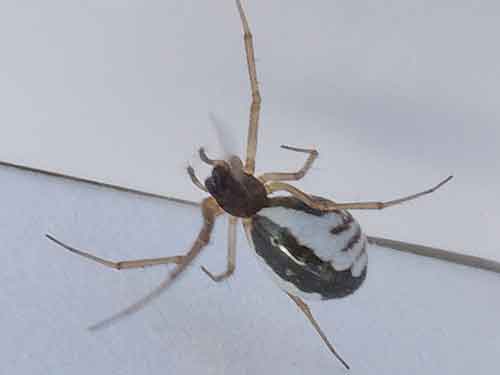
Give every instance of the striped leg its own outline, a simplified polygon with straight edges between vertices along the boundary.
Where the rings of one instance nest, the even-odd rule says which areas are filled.
[[[382,209],[416,199],[417,198],[432,193],[452,179],[452,176],[450,176],[432,188],[406,197],[384,202],[362,202],[340,203],[335,203],[331,201],[321,201],[315,200],[302,191],[289,184],[281,182],[270,182],[266,184],[266,189],[269,194],[279,191],[286,191],[303,202],[310,207],[322,211],[330,211],[342,209]]]
[[[261,100],[258,84],[254,52],[252,35],[240,0],[236,0],[236,3],[243,28],[244,34],[244,42],[251,88],[252,100],[250,108],[250,115],[247,142],[247,150],[245,166],[245,172],[249,174],[253,174],[255,170],[255,159],[257,147],[257,141]]]
[[[236,241],[237,239],[236,232],[238,217],[229,216],[228,237],[228,244],[227,263],[227,267],[225,272],[215,275],[210,272],[203,266],[201,268],[213,281],[218,282],[225,280],[233,274],[235,269],[236,259]]]
[[[161,295],[186,269],[208,243],[217,216],[223,212],[214,199],[210,197],[203,200],[201,205],[204,222],[201,230],[191,248],[183,257],[182,262],[177,265],[167,276],[163,282],[147,295],[125,309],[104,320],[89,327],[90,330],[97,330],[108,326],[127,316],[140,310],[147,304]]]
[[[297,152],[308,153],[309,155],[305,163],[299,171],[290,173],[265,173],[258,178],[264,183],[271,181],[290,181],[299,180],[305,176],[305,175],[311,167],[313,163],[318,156],[318,151],[313,149],[307,149],[291,147],[292,146],[281,145],[281,148]]]
[[[337,352],[324,333],[315,319],[307,304],[300,298],[287,293],[288,295],[296,304],[305,315],[313,326],[316,331],[320,336],[329,349],[336,358],[344,365],[346,369],[350,369],[348,365],[341,357]]]

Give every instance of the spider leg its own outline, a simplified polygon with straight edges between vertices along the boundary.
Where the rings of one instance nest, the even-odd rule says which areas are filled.
[[[252,100],[250,108],[249,125],[247,141],[247,150],[245,166],[245,172],[248,174],[253,174],[255,170],[255,159],[257,147],[257,141],[259,118],[261,103],[261,98],[258,85],[257,75],[254,52],[252,35],[240,0],[236,0],[236,3],[240,17],[244,33],[244,42],[248,69],[252,96]]]
[[[158,285],[153,291],[125,309],[89,327],[90,330],[97,330],[108,326],[127,316],[140,310],[147,304],[158,297],[182,274],[201,251],[208,243],[212,232],[216,217],[223,212],[212,197],[203,200],[201,205],[204,222],[201,230],[191,248],[183,257],[183,261],[176,266],[168,275],[163,282]]]
[[[201,190],[208,193],[208,191],[204,185],[203,185],[197,177],[193,168],[194,167],[188,166],[187,171],[190,178],[194,185],[198,187]]]
[[[212,159],[208,157],[204,148],[202,147],[198,150],[200,159],[205,163],[209,165],[214,166],[221,164],[225,163],[224,162],[223,160]]]
[[[453,176],[450,176],[445,179],[435,186],[427,190],[401,198],[384,202],[361,202],[339,203],[335,203],[331,201],[323,200],[321,201],[315,200],[305,193],[289,184],[281,182],[270,182],[266,184],[266,187],[268,194],[279,191],[287,191],[310,207],[316,209],[323,211],[330,211],[342,209],[382,209],[409,201],[413,200],[424,195],[430,194],[452,179]]]
[[[236,261],[236,242],[237,238],[236,231],[238,218],[233,216],[229,216],[228,237],[227,267],[225,272],[215,275],[210,272],[203,266],[201,267],[202,271],[206,273],[214,282],[219,282],[224,280],[231,276],[234,273]]]
[[[311,167],[313,163],[318,156],[318,151],[313,149],[306,149],[293,147],[285,145],[281,145],[281,148],[297,152],[308,153],[309,155],[306,161],[300,170],[296,172],[286,173],[277,172],[275,173],[267,173],[263,174],[258,178],[264,183],[271,181],[294,181],[299,180],[304,177]]]
[[[47,238],[60,246],[73,253],[94,261],[108,267],[113,268],[118,270],[125,269],[143,268],[141,267],[160,265],[172,263],[181,264],[184,260],[184,256],[178,256],[166,257],[143,259],[124,261],[113,262],[93,255],[65,244],[49,234],[45,234]]]
[[[302,299],[291,294],[287,293],[288,295],[296,304],[305,315],[313,326],[316,331],[332,353],[345,367],[347,369],[349,369],[349,365],[345,362],[337,352],[324,333],[315,319],[309,307]]]

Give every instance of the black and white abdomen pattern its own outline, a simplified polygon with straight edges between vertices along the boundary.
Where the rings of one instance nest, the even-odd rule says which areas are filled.
[[[251,224],[247,229],[247,234],[254,249],[265,268],[271,271],[274,279],[284,291],[303,298],[316,299],[327,299],[344,297],[354,292],[362,283],[366,276],[368,258],[366,252],[367,240],[359,225],[347,211],[322,212],[312,209],[293,197],[270,198],[270,205],[251,218]]]

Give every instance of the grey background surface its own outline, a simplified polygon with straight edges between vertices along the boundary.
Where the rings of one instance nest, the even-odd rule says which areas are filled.
[[[257,171],[292,170],[302,163],[304,157],[279,150],[280,143],[319,148],[320,157],[301,189],[340,201],[390,199],[429,187],[453,172],[455,180],[433,196],[383,212],[356,212],[367,233],[447,248],[499,260],[498,231],[500,220],[499,126],[500,54],[495,43],[500,31],[498,2],[453,1],[345,2],[254,1],[245,3],[255,39],[263,106]],[[295,308],[260,272],[242,237],[238,275],[230,282],[214,286],[195,268],[150,309],[108,330],[91,336],[84,328],[142,295],[163,277],[164,268],[116,274],[63,253],[41,237],[48,229],[67,241],[116,259],[181,253],[194,237],[199,220],[195,209],[50,179],[1,167],[0,177],[1,217],[0,243],[3,255],[0,325],[7,338],[2,343],[4,373],[86,373],[92,369],[109,373],[172,372],[245,373],[279,371],[341,371]],[[203,177],[209,171],[193,158],[197,147],[204,144],[214,154],[220,151],[207,114],[213,111],[227,122],[225,135],[234,137],[234,150],[242,152],[248,115],[249,95],[239,21],[232,1],[202,2],[119,2],[5,1],[0,4],[0,102],[0,159],[187,199],[201,198],[183,171],[189,161]],[[422,373],[493,372],[500,351],[496,326],[498,277],[393,253],[374,252],[370,259],[370,278],[364,289],[350,299],[312,306],[323,325],[357,373]],[[220,224],[212,249],[208,249],[199,263],[222,267],[225,235]]]

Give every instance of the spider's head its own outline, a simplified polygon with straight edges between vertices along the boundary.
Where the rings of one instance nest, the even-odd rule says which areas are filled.
[[[254,215],[267,204],[267,193],[263,183],[252,175],[244,172],[241,160],[237,156],[232,156],[228,162],[224,161],[219,161],[214,165],[211,176],[205,180],[205,186],[209,192],[216,200],[220,207],[225,211],[233,216],[246,218]]]

